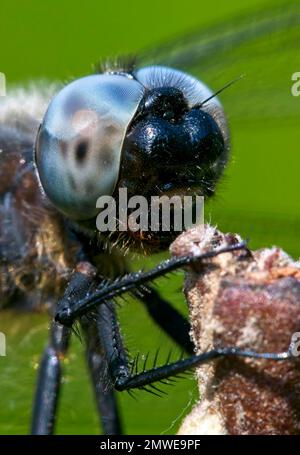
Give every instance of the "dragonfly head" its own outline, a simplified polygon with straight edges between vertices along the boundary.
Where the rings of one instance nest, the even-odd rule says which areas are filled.
[[[101,209],[96,204],[98,198],[104,196],[115,197],[118,205],[118,189],[126,188],[129,198],[139,195],[149,200],[153,196],[194,195],[211,196],[227,162],[229,146],[229,137],[224,114],[219,101],[203,83],[182,71],[160,66],[150,66],[130,72],[107,72],[81,78],[65,86],[52,100],[40,127],[36,142],[36,163],[41,184],[47,196],[54,206],[70,219],[80,223],[95,219]],[[152,240],[160,235],[152,234]]]

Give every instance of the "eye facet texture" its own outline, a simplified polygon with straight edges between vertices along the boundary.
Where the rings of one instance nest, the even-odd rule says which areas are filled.
[[[54,98],[50,104],[39,131],[36,144],[36,161],[40,179],[45,192],[53,204],[67,216],[76,220],[90,219],[97,214],[96,201],[99,196],[112,194],[118,178],[122,146],[128,125],[132,119],[143,95],[143,88],[136,80],[119,75],[104,74],[88,76],[77,80],[64,87]]]

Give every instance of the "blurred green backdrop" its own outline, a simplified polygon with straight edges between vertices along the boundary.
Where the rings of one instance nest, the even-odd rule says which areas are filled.
[[[146,47],[158,47],[163,41],[197,28],[229,19],[243,11],[252,11],[266,4],[277,5],[279,1],[245,0],[216,0],[212,2],[201,2],[197,0],[182,0],[144,2],[133,0],[129,2],[79,1],[47,1],[29,0],[22,2],[2,0],[0,8],[1,21],[0,32],[0,70],[6,74],[8,87],[35,79],[66,80],[90,73],[93,63],[105,57],[137,52]],[[296,257],[300,254],[298,232],[300,227],[299,182],[300,157],[299,148],[300,139],[298,117],[278,114],[266,121],[253,117],[246,120],[232,101],[234,87],[221,96],[230,120],[233,142],[232,159],[218,196],[206,208],[206,217],[224,230],[237,231],[250,238],[252,247],[280,245]],[[7,335],[7,356],[0,358],[0,434],[28,433],[35,376],[41,352],[47,338],[48,324],[46,315],[18,314],[7,311],[0,315],[0,330]],[[168,389],[169,396],[160,399],[138,391],[136,401],[123,393],[119,398],[126,433],[134,434],[174,433],[197,397],[197,387],[192,377]],[[65,375],[56,433],[65,434],[97,434],[99,430],[96,408],[85,368],[80,341],[74,337],[70,354],[65,362]],[[120,314],[123,330],[131,351],[145,353],[160,346],[162,363],[172,344],[148,319],[140,305],[131,301],[121,307]],[[277,60],[270,50],[271,59],[268,69],[271,78],[282,76],[286,85],[282,97],[290,96],[291,72],[300,70],[300,60],[290,59],[288,68]],[[181,311],[186,312],[184,300],[181,294],[182,278],[180,274],[159,285],[162,291]],[[150,262],[139,259],[132,264],[136,269],[143,264],[154,265],[160,257],[153,257]],[[248,98],[238,102],[247,105],[253,94],[248,92]],[[217,74],[214,78],[216,89],[227,80],[218,82]],[[299,105],[299,99],[290,100],[296,111]],[[269,92],[267,101],[270,107],[273,94]],[[247,93],[247,79],[242,86]],[[253,60],[253,74],[257,71]],[[242,87],[236,93],[242,93]]]

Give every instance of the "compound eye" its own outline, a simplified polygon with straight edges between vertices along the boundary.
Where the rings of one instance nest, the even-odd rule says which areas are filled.
[[[118,179],[122,146],[127,128],[133,117],[139,104],[144,92],[142,85],[134,80],[122,75],[104,74],[88,76],[77,80],[64,87],[54,98],[50,104],[41,125],[36,142],[36,163],[41,183],[46,194],[55,207],[73,220],[87,220],[97,215],[96,202],[101,195],[112,195]]]

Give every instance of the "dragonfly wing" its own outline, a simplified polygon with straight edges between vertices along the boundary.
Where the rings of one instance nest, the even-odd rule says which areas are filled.
[[[193,32],[184,37],[178,38],[159,47],[159,50],[153,49],[141,55],[142,64],[153,63],[176,67],[190,72],[201,79],[216,91],[226,84],[242,75],[246,76],[232,88],[222,94],[222,98],[224,105],[230,100],[230,107],[228,111],[230,118],[238,116],[255,117],[259,115],[263,117],[286,116],[290,117],[299,112],[299,108],[290,95],[292,82],[291,75],[296,71],[299,55],[300,31],[300,2],[289,1],[281,3],[278,7],[261,9],[252,14],[243,15],[222,23]]]

